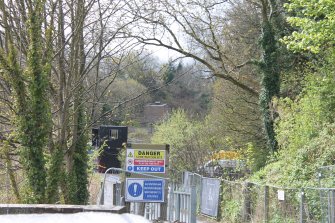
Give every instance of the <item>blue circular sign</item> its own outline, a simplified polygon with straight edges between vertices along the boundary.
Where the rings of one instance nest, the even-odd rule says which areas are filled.
[[[132,166],[128,166],[128,171],[132,171],[133,167],[132,169]]]
[[[128,187],[128,193],[133,197],[137,197],[141,195],[142,193],[142,188],[141,184],[137,183],[131,183]]]

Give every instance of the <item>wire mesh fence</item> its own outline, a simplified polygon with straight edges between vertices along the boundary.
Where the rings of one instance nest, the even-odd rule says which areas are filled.
[[[242,222],[242,211],[243,203],[245,200],[243,192],[243,189],[241,188],[241,184],[236,182],[224,180],[222,180],[222,184],[221,186],[222,190],[220,207],[221,213],[221,218],[223,222],[231,222],[233,223]]]

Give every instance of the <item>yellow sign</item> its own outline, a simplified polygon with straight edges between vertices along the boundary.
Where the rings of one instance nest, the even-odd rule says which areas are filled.
[[[214,159],[218,159],[216,160],[222,159],[233,160],[237,160],[241,158],[241,154],[239,152],[235,151],[227,151],[221,150],[221,151],[214,153],[212,157]]]
[[[134,158],[137,159],[161,159],[159,160],[165,159],[165,150],[134,150]]]

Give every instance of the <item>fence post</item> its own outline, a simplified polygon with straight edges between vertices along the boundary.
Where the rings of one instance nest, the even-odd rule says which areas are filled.
[[[193,185],[191,187],[191,206],[190,215],[191,213],[190,220],[191,220],[190,223],[196,223],[196,216],[197,212],[196,214],[197,204],[197,198],[196,187],[197,186]]]
[[[168,215],[168,219],[166,219],[170,222],[172,222],[174,220],[173,217],[173,209],[175,202],[174,204],[175,200],[174,202],[174,196],[173,192],[174,184],[171,183],[169,189],[168,202],[167,200],[168,204],[168,210],[169,214]]]
[[[335,223],[335,192],[334,190],[330,190],[330,194],[329,192],[330,198],[330,205],[329,209],[330,211],[329,215],[330,217],[330,221],[328,222],[333,223]]]
[[[203,176],[200,176],[200,184],[199,189],[200,191],[196,193],[199,193],[198,207],[201,213],[202,198],[203,190]]]
[[[114,205],[119,206],[121,205],[121,190],[120,186],[121,187],[120,183],[116,182],[116,184],[114,184],[114,188],[113,192],[115,193],[113,193],[115,198],[112,200],[114,200],[113,203]]]
[[[269,220],[269,186],[265,186],[264,189],[264,222],[267,223]]]
[[[100,185],[100,189],[97,201],[97,205],[103,205],[104,203],[104,195],[103,182],[101,182]]]
[[[160,213],[159,211],[160,215],[159,218],[160,220],[164,220],[164,221],[168,220],[167,212],[169,211],[167,211],[168,207],[168,200],[167,202],[168,198],[167,193],[168,193],[168,189],[164,189],[165,199],[164,203],[160,203]]]
[[[243,222],[248,222],[250,220],[251,212],[251,191],[250,191],[252,184],[250,182],[246,182],[244,185],[243,192],[242,191],[244,199],[243,202],[242,216]]]
[[[180,199],[181,201],[180,196],[180,194],[176,193],[175,195],[176,197],[175,201],[176,203],[176,207],[175,220],[178,221],[180,220]]]
[[[301,189],[300,198],[300,221],[298,222],[303,223],[305,222],[305,214],[304,209],[305,197],[305,193],[303,188]]]
[[[135,213],[142,216],[145,216],[145,212],[146,204],[148,203],[137,203],[138,213]]]

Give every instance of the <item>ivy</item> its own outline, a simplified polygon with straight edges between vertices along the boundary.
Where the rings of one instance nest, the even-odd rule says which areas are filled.
[[[85,204],[88,202],[89,194],[87,186],[88,184],[88,159],[87,134],[85,130],[85,115],[83,105],[80,105],[78,112],[78,119],[77,123],[78,127],[78,135],[77,140],[74,145],[75,146],[73,160],[73,166],[71,174],[70,172],[71,179],[68,180],[74,181],[70,183],[69,187],[71,187],[72,194],[70,196],[70,203],[77,204]]]
[[[262,72],[261,90],[259,98],[260,100],[260,107],[262,112],[263,118],[264,127],[268,144],[268,148],[273,152],[277,150],[277,142],[275,138],[274,125],[274,118],[271,113],[270,108],[271,101],[274,96],[279,96],[280,90],[280,71],[278,63],[278,55],[277,42],[275,38],[275,33],[273,29],[273,25],[269,21],[265,21],[263,25],[263,34],[261,43],[263,51],[263,59],[260,68]]]
[[[29,45],[27,63],[25,74],[29,81],[28,88],[28,96],[26,107],[26,114],[21,114],[20,131],[19,137],[23,146],[22,147],[21,156],[27,176],[29,186],[37,203],[41,203],[45,202],[46,175],[47,175],[45,166],[44,151],[51,125],[51,117],[48,98],[48,77],[42,65],[42,59],[43,55],[41,47],[42,40],[41,37],[41,21],[40,16],[42,11],[43,1],[36,1],[30,12],[29,19]]]

